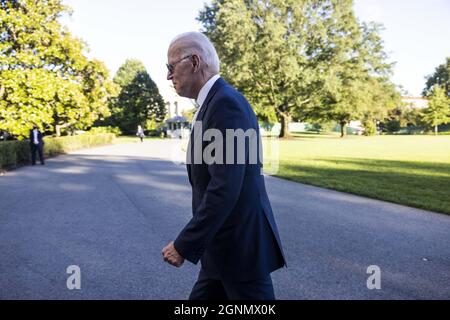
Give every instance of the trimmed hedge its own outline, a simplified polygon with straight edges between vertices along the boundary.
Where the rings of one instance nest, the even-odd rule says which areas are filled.
[[[56,155],[83,148],[87,148],[100,145],[109,144],[113,142],[115,135],[108,133],[103,134],[87,134],[54,138],[44,137],[44,156],[45,158]],[[0,168],[7,168],[14,167],[20,164],[27,164],[31,162],[31,154],[29,140],[24,140],[22,141],[10,141],[0,142]]]

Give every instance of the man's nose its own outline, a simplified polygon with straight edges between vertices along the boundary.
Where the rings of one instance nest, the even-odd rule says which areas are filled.
[[[169,70],[167,73],[167,80],[172,80],[173,79],[173,75]]]

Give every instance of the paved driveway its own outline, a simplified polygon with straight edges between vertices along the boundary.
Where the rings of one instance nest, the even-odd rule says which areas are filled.
[[[145,142],[109,146],[80,151],[50,159],[45,166],[23,167],[0,177],[0,299],[187,299],[200,267],[187,263],[179,270],[161,261],[161,248],[176,236],[191,215],[190,189],[184,166],[167,160],[177,155],[179,140],[150,140]],[[266,181],[289,266],[272,274],[277,299],[450,299],[450,216],[443,215],[296,183],[267,176]],[[68,290],[66,267],[77,264],[81,271],[81,290]],[[368,290],[367,285],[367,267],[377,265],[381,272],[381,289]]]

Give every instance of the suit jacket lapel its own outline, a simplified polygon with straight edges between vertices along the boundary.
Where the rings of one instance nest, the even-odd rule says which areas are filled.
[[[205,100],[200,108],[201,108],[198,115],[197,116],[196,121],[203,121],[203,118],[208,107],[210,101],[219,89],[227,83],[222,78],[218,78],[211,88]],[[193,154],[193,141],[196,141],[197,137],[194,137],[194,130],[192,130],[190,136],[190,140],[188,145],[189,147],[190,153],[190,157],[189,161],[187,165],[187,169],[189,178],[191,181],[191,172],[192,166],[190,166],[194,163]],[[202,133],[203,132],[198,132],[197,135]]]
[[[202,121],[207,109],[208,109],[209,103],[210,101],[220,88],[226,84],[226,83],[222,78],[218,78],[211,88],[205,100],[202,105],[199,113],[196,120],[198,121]]]

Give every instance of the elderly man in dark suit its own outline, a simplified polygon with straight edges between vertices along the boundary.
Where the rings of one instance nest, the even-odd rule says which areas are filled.
[[[171,80],[175,89],[180,96],[195,99],[199,107],[194,117],[195,126],[190,138],[187,162],[188,177],[193,190],[192,205],[193,216],[175,240],[162,249],[163,260],[177,267],[181,266],[185,259],[195,264],[201,259],[201,270],[189,298],[194,300],[219,299],[270,300],[275,299],[270,272],[285,266],[285,260],[277,227],[266,191],[262,169],[259,129],[256,117],[246,98],[219,76],[219,60],[215,49],[206,36],[197,32],[190,32],[178,36],[171,42],[168,52],[168,72],[167,79]],[[229,149],[229,142],[234,142],[239,133],[250,133],[244,137],[244,144],[233,144]],[[251,148],[251,140],[257,139],[256,148]],[[212,154],[213,161],[204,157]],[[253,156],[256,151],[258,157]]]
[[[34,125],[32,130],[30,130],[30,134],[29,136],[31,152],[32,161],[32,165],[36,165],[36,152],[38,152],[39,158],[42,166],[43,165],[45,164],[43,154],[43,150],[44,142],[42,133],[41,133],[36,125]]]

